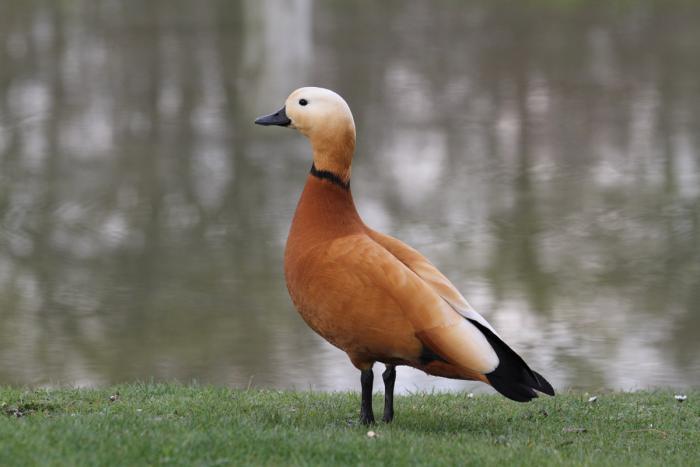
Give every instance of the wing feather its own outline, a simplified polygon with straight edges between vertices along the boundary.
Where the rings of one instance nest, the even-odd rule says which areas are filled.
[[[380,289],[391,300],[384,303],[395,303],[396,310],[381,310],[382,313],[398,313],[410,322],[418,339],[449,362],[471,373],[475,371],[484,374],[494,371],[499,362],[497,355],[486,337],[474,324],[460,316],[438,292],[418,274],[372,238],[364,235],[357,235],[334,241],[334,245],[329,253],[334,263],[342,265],[342,270],[361,275],[366,278],[364,290],[354,290],[357,296],[369,295],[372,290]]]
[[[499,336],[495,330],[485,318],[475,311],[453,284],[432,264],[421,253],[399,240],[371,229],[368,233],[370,237],[385,248],[400,261],[420,277],[458,313],[464,317],[478,322]]]
[[[466,300],[446,277],[422,255],[413,248],[394,238],[375,231],[370,231],[369,236],[385,248],[400,261],[413,271],[441,297],[451,308],[462,316],[483,336],[488,340],[490,348],[496,353],[498,363],[496,367],[485,375],[491,385],[502,394],[514,400],[523,402],[528,401],[537,396],[533,389],[537,390],[550,395],[554,395],[554,391],[550,383],[540,374],[530,369],[523,359],[504,342],[489,323],[470,306]],[[426,336],[426,340],[430,341],[430,336]],[[450,343],[456,342],[452,339]]]

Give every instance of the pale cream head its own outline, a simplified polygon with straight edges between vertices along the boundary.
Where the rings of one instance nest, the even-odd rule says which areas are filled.
[[[355,146],[355,129],[354,120],[349,107],[343,98],[331,90],[315,87],[304,87],[296,90],[290,94],[285,103],[285,111],[287,116],[291,121],[289,126],[296,129],[309,138],[313,151],[314,164],[318,170],[324,170],[332,172],[346,181],[350,178],[352,158]]]

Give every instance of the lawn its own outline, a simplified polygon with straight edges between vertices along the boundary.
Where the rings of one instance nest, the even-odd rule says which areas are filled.
[[[38,389],[0,388],[0,466],[9,465],[423,465],[543,465],[700,465],[700,391],[689,392],[685,402],[678,402],[671,391],[597,394],[597,401],[589,402],[590,394],[564,393],[553,398],[543,397],[529,404],[519,404],[495,395],[439,394],[417,394],[396,397],[396,418],[391,425],[380,423],[368,428],[358,424],[359,394],[227,389],[215,387],[168,384],[128,384],[105,389]],[[377,393],[374,412],[381,414],[381,396]]]

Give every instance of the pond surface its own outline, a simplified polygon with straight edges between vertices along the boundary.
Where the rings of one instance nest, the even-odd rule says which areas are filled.
[[[295,1],[153,1],[140,3],[98,0],[64,2],[4,0],[0,6],[0,384],[94,386],[134,380],[196,381],[221,385],[331,390],[359,389],[359,375],[343,354],[312,333],[293,309],[284,285],[282,258],[288,227],[311,161],[307,140],[289,130],[253,126],[254,117],[279,109],[290,90],[309,83],[335,89],[349,101],[358,127],[358,145],[353,174],[353,194],[367,224],[407,241],[432,259],[527,361],[558,388],[621,389],[700,386],[700,5],[689,2],[480,1],[476,2],[389,1],[370,3]],[[401,368],[397,382],[399,391],[484,388],[473,383],[442,380]]]

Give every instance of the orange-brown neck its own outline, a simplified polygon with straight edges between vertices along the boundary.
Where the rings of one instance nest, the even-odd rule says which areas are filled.
[[[353,122],[345,122],[335,125],[328,124],[329,128],[324,128],[324,131],[317,131],[308,136],[312,144],[314,165],[319,171],[324,171],[332,173],[336,175],[345,182],[349,182],[351,174],[351,167],[353,155],[355,147],[355,130]]]
[[[365,232],[365,227],[355,207],[349,185],[344,185],[341,179],[334,180],[330,179],[331,175],[325,176],[312,172],[308,177],[293,219],[286,247],[285,262],[295,261],[316,246],[330,240],[348,235]]]

